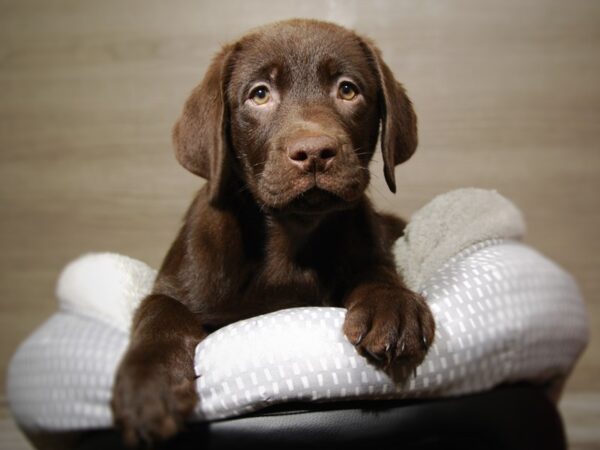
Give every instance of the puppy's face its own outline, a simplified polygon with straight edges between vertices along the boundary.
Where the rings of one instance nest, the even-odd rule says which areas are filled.
[[[416,148],[416,121],[410,102],[372,44],[348,30],[332,24],[314,21],[294,20],[264,27],[225,47],[215,59],[205,78],[192,94],[174,131],[176,154],[186,168],[210,180],[212,201],[223,200],[234,185],[232,178],[240,181],[265,211],[311,214],[348,207],[361,197],[369,181],[368,164],[374,152],[381,122],[383,132],[382,147],[386,179],[391,189],[395,191],[394,166],[409,158]]]
[[[376,145],[380,115],[377,78],[358,39],[349,32],[335,27],[289,25],[269,28],[239,41],[231,61],[231,77],[228,84],[227,99],[230,106],[231,139],[236,156],[242,165],[245,181],[257,200],[268,208],[310,213],[348,205],[360,198],[369,181],[368,164]]]

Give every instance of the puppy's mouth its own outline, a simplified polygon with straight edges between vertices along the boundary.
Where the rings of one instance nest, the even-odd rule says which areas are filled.
[[[297,214],[321,214],[336,210],[344,209],[348,207],[348,203],[344,201],[341,197],[331,192],[321,188],[316,185],[301,193],[290,201],[284,208],[286,212]]]
[[[275,212],[298,214],[321,214],[351,208],[362,196],[369,182],[368,170],[356,164],[336,164],[329,170],[322,172],[299,172],[294,166],[274,164],[268,164],[259,177],[256,184],[248,183],[256,198],[263,209]]]
[[[349,208],[359,197],[358,192],[362,191],[354,186],[350,189],[341,189],[335,182],[316,176],[312,177],[308,176],[295,179],[291,184],[280,186],[263,186],[261,198],[263,207],[275,213],[306,215],[320,215],[330,212]],[[347,187],[347,183],[342,183]]]

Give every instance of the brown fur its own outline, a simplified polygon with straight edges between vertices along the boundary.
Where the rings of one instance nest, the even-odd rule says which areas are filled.
[[[315,305],[334,305],[349,308],[343,330],[349,340],[373,362],[387,366],[394,361],[411,370],[423,360],[434,336],[434,321],[424,300],[404,286],[396,271],[391,248],[405,225],[397,218],[375,212],[364,193],[369,181],[368,164],[375,150],[380,125],[385,177],[391,190],[395,191],[394,167],[410,157],[417,146],[416,119],[409,99],[371,42],[342,27],[323,22],[294,20],[263,27],[224,47],[211,64],[203,81],[194,89],[173,132],[176,157],[185,168],[208,180],[189,208],[182,227],[159,272],[152,294],[143,300],[134,317],[131,340],[116,377],[112,405],[115,421],[130,443],[168,438],[179,430],[197,401],[193,363],[195,346],[213,330],[242,319],[288,307]],[[259,106],[250,96],[256,82],[266,85],[271,95],[269,103]],[[346,79],[356,85],[358,93],[351,101],[341,98],[337,87]]]

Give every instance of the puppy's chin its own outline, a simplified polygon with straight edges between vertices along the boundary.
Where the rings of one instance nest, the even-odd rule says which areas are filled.
[[[333,193],[322,189],[315,186],[311,188],[292,199],[283,206],[273,211],[284,214],[301,215],[323,215],[333,211],[346,209],[350,207],[351,203],[347,202],[340,197]]]
[[[277,189],[269,186],[259,190],[258,200],[262,208],[273,213],[292,215],[321,215],[350,208],[363,196],[368,180],[338,180],[327,177],[304,177]]]

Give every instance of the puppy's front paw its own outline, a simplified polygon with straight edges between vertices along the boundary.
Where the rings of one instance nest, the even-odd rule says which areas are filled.
[[[129,446],[136,446],[142,442],[148,444],[165,440],[173,436],[182,428],[185,418],[191,414],[198,399],[195,383],[195,376],[192,361],[182,355],[178,358],[169,357],[167,361],[160,361],[162,355],[158,355],[158,349],[150,350],[140,348],[128,350],[117,372],[111,404],[115,425],[122,430],[124,441]]]
[[[350,306],[346,316],[343,330],[349,341],[355,345],[360,354],[368,358],[377,365],[388,367],[395,361],[399,362],[406,371],[412,371],[423,361],[433,341],[435,332],[435,323],[430,310],[423,297],[405,288],[373,285],[357,287],[348,303]]]

